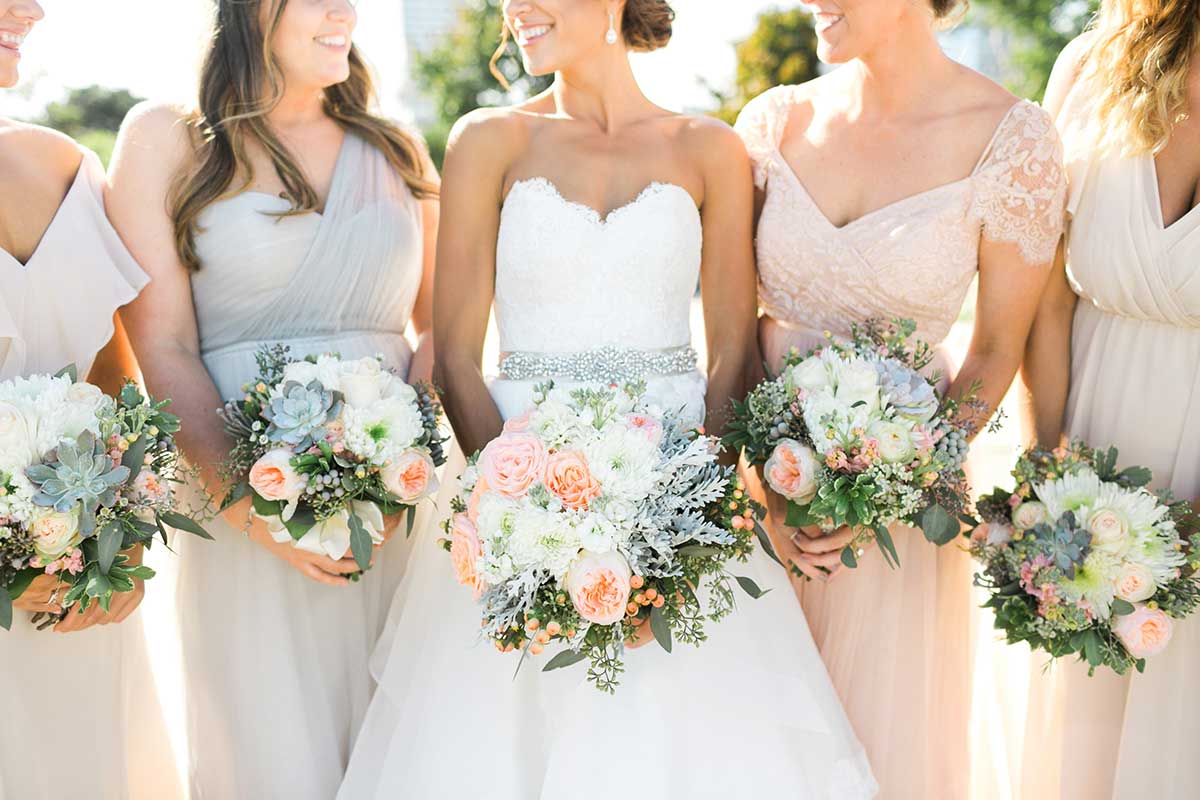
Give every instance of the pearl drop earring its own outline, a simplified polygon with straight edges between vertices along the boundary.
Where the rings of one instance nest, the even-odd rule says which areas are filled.
[[[610,11],[609,15],[610,25],[605,37],[605,41],[610,45],[615,45],[618,40],[618,35],[615,26],[615,17],[614,13]]]

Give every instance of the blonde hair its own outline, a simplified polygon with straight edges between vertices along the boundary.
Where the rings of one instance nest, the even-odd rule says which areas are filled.
[[[283,97],[284,80],[271,49],[271,40],[289,0],[218,0],[214,30],[201,71],[199,107],[189,116],[197,151],[197,165],[178,176],[169,199],[176,249],[183,264],[194,272],[201,267],[195,244],[198,217],[212,203],[250,188],[255,175],[246,149],[249,138],[265,149],[293,207],[280,216],[300,215],[316,210],[320,199],[291,154],[270,127],[265,117]],[[355,47],[351,47],[349,79],[324,91],[324,112],[347,132],[354,132],[383,154],[418,199],[437,195],[437,185],[427,170],[422,143],[398,126],[372,112],[376,94],[369,70]],[[271,10],[265,30],[259,25],[258,12],[262,2]]]
[[[1122,156],[1159,152],[1165,147],[1175,124],[1188,114],[1187,100],[1189,72],[1195,51],[1200,42],[1200,0],[1103,0],[1100,12],[1091,27],[1092,39],[1087,48],[1081,75],[1095,94],[1095,113],[1090,121],[1092,144],[1101,152]]]

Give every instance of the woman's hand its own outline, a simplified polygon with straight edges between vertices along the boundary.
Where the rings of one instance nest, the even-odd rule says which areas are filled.
[[[247,532],[251,540],[313,581],[330,586],[347,586],[350,582],[349,576],[358,573],[360,569],[354,559],[350,556],[337,560],[298,548],[289,542],[276,542],[262,519],[256,517],[252,520]]]
[[[42,575],[37,577],[23,593],[12,603],[15,609],[33,614],[41,613],[58,615],[62,613],[62,608],[58,602],[70,587],[62,584],[57,576],[51,575]]]
[[[633,623],[635,627],[635,631],[633,635],[625,640],[625,649],[634,650],[638,649],[656,641],[647,619],[634,619]]]
[[[826,580],[831,580],[847,568],[841,559],[841,554],[845,547],[853,544],[858,535],[851,528],[844,526],[826,534],[818,528],[802,528],[793,537],[793,541],[801,552],[801,559],[812,568],[823,570],[827,575]],[[856,545],[856,557],[861,558],[874,541],[873,537],[861,546]]]

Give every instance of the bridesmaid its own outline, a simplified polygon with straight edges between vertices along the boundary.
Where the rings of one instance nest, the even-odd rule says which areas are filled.
[[[1120,448],[1121,463],[1149,466],[1154,472],[1154,486],[1193,502],[1200,498],[1200,316],[1200,217],[1200,120],[1191,113],[1200,106],[1200,2],[1105,0],[1093,28],[1067,47],[1056,66],[1047,95],[1047,108],[1055,113],[1066,145],[1070,186],[1066,270],[1057,265],[1032,333],[1023,374],[1033,398],[1033,420],[1041,443],[1056,446],[1062,434]],[[1034,673],[1023,780],[1026,798],[1196,797],[1194,771],[1200,756],[1200,628],[1194,620],[1178,625],[1167,652],[1151,660],[1144,674],[1121,678],[1104,669],[1089,679],[1080,664],[1063,663],[1044,673],[1039,659]]]
[[[437,222],[435,173],[419,140],[371,111],[374,87],[352,39],[357,17],[351,0],[218,0],[212,41],[201,73],[199,108],[186,114],[163,106],[141,106],[125,121],[112,168],[111,211],[120,233],[154,279],[148,291],[123,315],[149,386],[158,394],[175,397],[186,427],[179,443],[201,472],[201,487],[221,496],[219,468],[231,445],[214,411],[256,373],[255,355],[261,344],[283,342],[297,355],[335,351],[348,358],[383,354],[385,364],[414,380],[431,372],[429,331],[433,247]],[[406,548],[403,534],[377,555],[373,571],[352,585],[353,558],[336,561],[275,543],[244,501],[223,513],[210,529],[218,541],[199,548],[181,542],[179,620],[184,657],[193,798],[333,798],[370,692],[368,658],[403,570]],[[423,340],[415,356],[403,334],[410,321]]]
[[[18,601],[12,631],[0,631],[0,663],[4,664],[0,707],[0,799],[51,797],[138,798],[173,798],[182,796],[149,666],[139,607],[145,589],[139,580],[136,591],[116,596],[107,614],[95,605],[84,615],[73,609],[51,631],[38,631],[30,622],[30,612],[62,613],[55,600],[55,578],[41,578]],[[136,366],[114,315],[118,308],[132,300],[148,280],[124,248],[104,214],[103,169],[96,155],[54,131],[0,119],[0,291],[0,381],[37,372],[55,372],[70,363],[109,393],[119,390],[123,375],[136,375]],[[0,0],[0,88],[16,85],[22,44],[44,12],[34,0]]]
[[[938,349],[935,365],[952,397],[980,382],[980,398],[990,410],[999,404],[1019,367],[1026,337],[1061,234],[1065,187],[1059,144],[1052,122],[1042,110],[947,57],[938,46],[936,27],[957,11],[957,0],[827,0],[807,4],[815,13],[821,60],[846,66],[804,85],[775,87],[746,107],[737,126],[754,160],[760,214],[757,231],[761,318],[760,340],[769,369],[776,370],[791,347],[807,350],[823,342],[823,330],[847,338],[851,324],[870,318],[912,318],[920,338]],[[886,798],[963,798],[971,789],[971,564],[960,548],[930,546],[919,532],[897,526],[893,531],[902,567],[892,570],[875,551],[867,553],[856,571],[844,573],[838,557],[851,532],[785,529],[782,499],[770,493],[771,525],[778,545],[812,582],[796,584],[813,634]],[[979,277],[979,297],[970,349],[961,368],[951,363],[943,347],[975,276]]]

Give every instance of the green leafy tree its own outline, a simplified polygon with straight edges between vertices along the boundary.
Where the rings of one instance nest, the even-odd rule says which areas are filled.
[[[455,121],[476,108],[510,104],[538,93],[550,85],[552,78],[527,76],[523,71],[515,43],[510,41],[497,66],[511,85],[507,91],[490,71],[489,62],[500,41],[502,28],[501,0],[473,0],[460,10],[456,24],[444,38],[429,50],[416,53],[414,60],[414,78],[422,91],[434,104],[437,119],[425,132],[435,160],[440,167],[448,134]]]
[[[1019,96],[1039,99],[1043,97],[1052,68],[1059,54],[1066,45],[1083,30],[1098,8],[1098,0],[975,0],[974,5],[978,8],[983,20],[1011,33],[1013,37],[1012,48],[1007,60],[1008,74],[1005,81],[1009,88]]]
[[[41,116],[33,122],[63,132],[96,152],[106,164],[112,151],[117,131],[129,110],[142,99],[125,90],[92,85],[84,88],[70,89],[63,100],[49,104]]]
[[[776,85],[802,83],[819,76],[819,63],[816,52],[816,38],[811,14],[801,7],[784,10],[769,10],[759,15],[755,29],[747,38],[736,45],[737,68],[733,92],[728,94],[717,91],[712,92],[720,105],[715,115],[732,123],[746,103]]]

